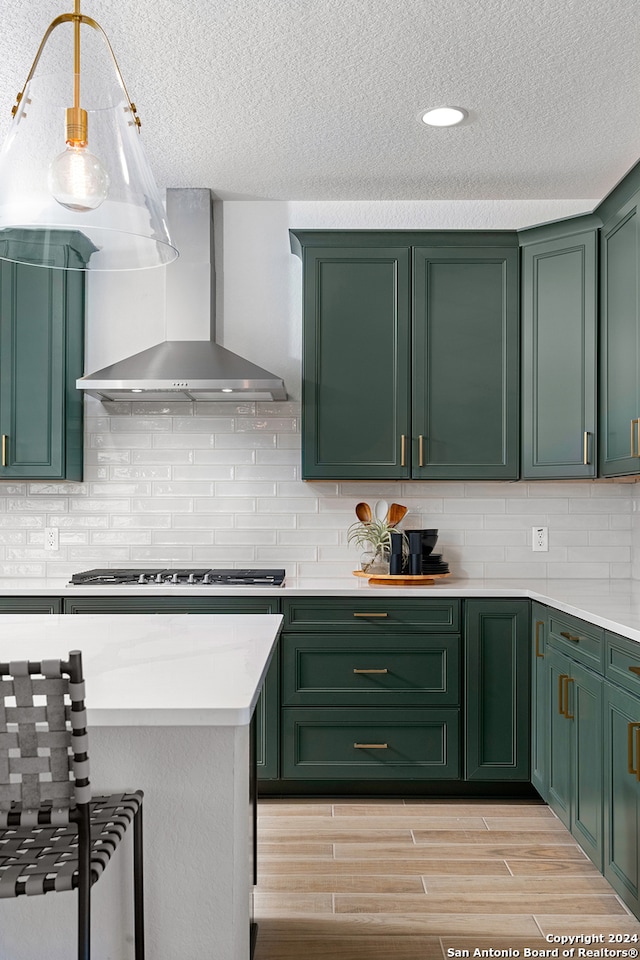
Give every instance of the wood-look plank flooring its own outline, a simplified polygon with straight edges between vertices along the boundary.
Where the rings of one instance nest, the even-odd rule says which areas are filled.
[[[640,938],[640,922],[633,916],[547,805],[526,801],[320,801],[260,800],[258,810],[258,884],[253,902],[259,929],[255,960],[441,960],[455,956],[474,956],[474,950],[512,950],[511,956],[525,957],[525,948],[548,951],[555,946],[544,938],[548,935],[637,934]]]

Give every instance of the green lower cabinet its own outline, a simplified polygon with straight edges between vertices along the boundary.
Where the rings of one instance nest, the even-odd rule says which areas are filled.
[[[277,779],[279,775],[280,700],[279,694],[280,676],[280,650],[276,649],[269,667],[255,710],[256,740],[256,763],[258,779]]]
[[[341,708],[284,708],[283,715],[281,770],[283,778],[311,780],[404,780],[457,779],[460,775],[460,737],[458,708],[383,708],[376,709]]]
[[[640,775],[639,771],[640,751],[640,699],[610,684],[604,683],[604,875],[628,906],[640,917]]]
[[[330,636],[298,635],[284,635],[282,639],[283,666],[282,673],[282,706],[399,706],[422,705],[429,706],[458,705],[460,698],[460,640],[458,636],[416,636],[398,635],[388,639],[336,634]]]
[[[572,833],[585,852],[601,871],[603,864],[603,723],[602,719],[603,681],[601,677],[547,646],[549,726],[549,778],[548,801],[553,810]]]
[[[12,598],[4,597],[0,599],[0,614],[57,614],[62,613],[62,601],[58,598],[34,597]]]
[[[465,603],[465,703],[466,707],[465,746],[466,761],[465,776],[466,780],[529,780],[530,728],[530,697],[529,684],[530,658],[529,627],[530,606],[527,600],[470,600]]]
[[[548,761],[549,757],[549,719],[546,644],[548,624],[548,612],[546,606],[533,602],[532,607],[532,624],[531,628],[532,640],[531,667],[531,782],[543,799],[547,800],[549,783]]]

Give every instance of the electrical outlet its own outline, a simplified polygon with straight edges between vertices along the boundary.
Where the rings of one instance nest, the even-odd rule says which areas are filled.
[[[539,552],[548,552],[548,527],[532,527],[532,550]]]
[[[44,548],[48,551],[59,551],[59,529],[55,527],[45,527],[45,537]]]

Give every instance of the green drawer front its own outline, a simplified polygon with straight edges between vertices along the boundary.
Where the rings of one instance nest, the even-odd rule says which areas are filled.
[[[283,661],[283,705],[353,706],[386,705],[458,705],[460,696],[460,639],[456,636],[430,636],[419,639],[400,637],[391,642],[381,637],[336,636],[333,632],[330,637],[284,635],[282,639]]]
[[[565,614],[559,614],[550,609],[548,623],[548,641],[549,645],[563,652],[571,658],[588,666],[600,674],[604,673],[604,631],[593,625]]]
[[[628,639],[612,633],[605,633],[605,674],[608,679],[640,697],[640,643]]]
[[[459,729],[459,711],[455,709],[323,709],[318,708],[296,709],[283,709],[282,774],[284,778],[312,780],[317,779],[458,779],[460,774]]]
[[[26,598],[0,598],[0,614],[58,614],[62,612],[62,602],[60,598],[25,597]]]
[[[460,600],[440,600],[386,599],[382,597],[366,598],[361,599],[325,598],[293,600],[283,601],[284,629],[299,631],[324,631],[332,627],[350,631],[377,633],[391,629],[400,630],[445,632],[460,632]]]
[[[95,613],[145,614],[156,613],[215,614],[240,614],[245,613],[266,614],[279,613],[279,599],[195,597],[104,597],[98,597],[64,599],[64,612],[70,614]]]

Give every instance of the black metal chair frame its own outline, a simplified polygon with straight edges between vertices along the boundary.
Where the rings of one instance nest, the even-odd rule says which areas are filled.
[[[133,823],[134,933],[135,960],[144,960],[142,791],[103,797],[90,795],[88,743],[82,658],[81,651],[71,651],[67,660],[0,662],[0,899],[78,888],[78,960],[90,960],[91,888],[101,874],[130,823]]]

